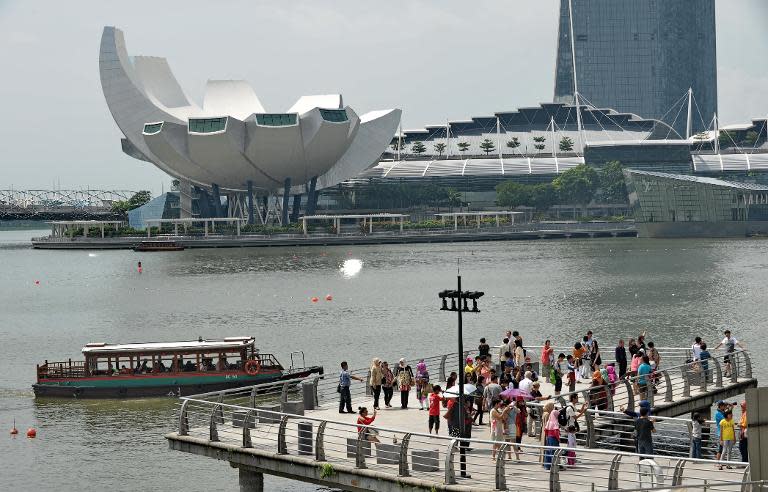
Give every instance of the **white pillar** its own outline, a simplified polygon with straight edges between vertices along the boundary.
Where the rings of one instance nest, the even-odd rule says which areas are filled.
[[[500,227],[500,223],[499,216],[498,214],[495,215],[496,223],[496,227],[498,228]]]
[[[481,227],[481,223],[482,215],[478,213],[477,218],[477,228],[479,229]]]
[[[174,235],[176,236],[180,235],[178,233],[178,222],[175,222],[174,225]]]
[[[302,217],[302,228],[304,236],[307,236],[308,232],[307,225],[307,221],[306,216],[304,217]]]
[[[101,235],[102,240],[105,237],[104,224],[105,223],[101,223],[100,225]]]
[[[454,230],[457,230],[458,226],[458,215],[454,215]]]
[[[146,222],[147,238],[150,238],[151,236],[151,224],[150,222]]]
[[[372,233],[373,218],[372,216],[369,220],[369,233]]]
[[[241,235],[241,231],[240,227],[241,227],[240,221],[238,218],[235,223],[236,223],[236,235],[239,237]]]
[[[401,215],[400,220],[400,230],[401,234],[403,231],[404,219]]]
[[[204,219],[204,236],[207,237],[208,235],[208,223],[207,219]]]
[[[338,218],[335,219],[336,234],[339,235],[340,233],[340,219]]]

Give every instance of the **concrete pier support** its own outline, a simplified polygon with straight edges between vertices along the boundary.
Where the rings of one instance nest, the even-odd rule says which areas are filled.
[[[190,180],[178,179],[179,203],[179,218],[192,218],[192,190]]]
[[[221,202],[221,195],[219,185],[213,182],[211,186],[212,190],[213,212],[215,213],[215,217],[223,217],[224,215]]]
[[[293,196],[293,202],[291,214],[291,222],[297,222],[300,214],[301,200],[301,196],[302,195],[298,194]]]
[[[258,472],[248,468],[243,467],[239,467],[239,488],[240,492],[264,492],[264,480],[263,473]]]
[[[254,207],[253,184],[253,182],[249,180],[247,183],[247,196],[248,218],[247,223],[252,225],[255,224]]]
[[[317,176],[311,178],[308,189],[307,198],[306,215],[314,215],[316,207],[317,201],[317,193],[316,188],[317,180]]]
[[[211,203],[210,196],[206,190],[198,187],[196,187],[198,198],[198,203],[199,213],[201,218],[208,218],[212,217]]]
[[[751,481],[760,481],[768,479],[768,387],[747,389],[745,394],[747,403],[748,454],[749,458],[750,474]]]
[[[282,200],[281,221],[281,225],[285,226],[289,224],[289,205],[290,195],[291,179],[287,177],[284,182],[284,187]]]

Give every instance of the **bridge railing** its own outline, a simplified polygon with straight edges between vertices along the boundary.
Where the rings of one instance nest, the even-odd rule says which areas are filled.
[[[414,475],[423,481],[437,485],[465,484],[475,489],[507,490],[511,486],[523,486],[527,489],[556,491],[587,490],[649,489],[682,486],[712,490],[741,490],[750,477],[747,464],[676,457],[640,455],[618,451],[533,445],[408,432],[383,427],[359,425],[194,398],[182,398],[178,416],[177,433],[168,438],[192,436],[206,441],[214,446],[218,443],[270,453],[271,458],[288,455],[310,458],[320,465],[327,463],[377,471],[393,479]],[[717,471],[714,465],[727,467]]]

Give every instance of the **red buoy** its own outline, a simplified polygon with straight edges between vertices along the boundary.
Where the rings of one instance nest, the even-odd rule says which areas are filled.
[[[137,265],[138,273],[141,274],[143,270],[141,261],[139,261]]]
[[[39,285],[40,283],[40,281],[39,280],[35,280],[35,285]]]
[[[329,294],[325,296],[325,300],[328,301],[332,301],[333,299],[332,295]]]
[[[311,300],[311,302],[316,303],[319,301],[318,297],[312,297]]]
[[[26,436],[29,438],[35,438],[36,436],[36,430],[33,428],[29,428],[26,433]]]

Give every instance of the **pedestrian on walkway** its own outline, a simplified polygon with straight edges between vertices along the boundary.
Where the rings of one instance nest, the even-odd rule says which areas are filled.
[[[640,410],[640,417],[635,422],[636,441],[637,451],[639,454],[650,455],[654,454],[652,434],[656,432],[654,422],[649,417],[649,409],[643,406]]]
[[[724,418],[719,422],[720,432],[720,441],[722,448],[721,461],[731,461],[731,456],[735,440],[735,427],[733,419],[733,413],[731,409],[724,411]],[[722,470],[723,466],[719,464],[718,469]],[[729,464],[728,468],[731,468]]]
[[[487,343],[485,338],[480,338],[480,343],[478,347],[478,357],[483,358],[489,358],[490,360],[490,345]]]
[[[615,349],[615,361],[619,367],[619,373],[618,375],[619,379],[623,379],[627,372],[627,352],[624,343],[623,339],[620,339],[616,348]]]
[[[692,417],[692,438],[691,457],[701,459],[702,457],[702,428],[706,421],[699,413],[694,413]]]
[[[353,413],[350,389],[351,381],[353,379],[364,383],[364,379],[351,374],[348,370],[348,365],[346,361],[342,361],[340,365],[341,366],[341,370],[339,374],[339,381],[337,390],[340,395],[339,408],[339,413]]]
[[[370,371],[369,384],[373,393],[374,398],[374,402],[373,406],[374,410],[379,410],[379,403],[383,378],[381,368],[381,362],[379,358],[374,358],[371,364]]]
[[[451,372],[447,379],[446,384],[446,389],[447,389],[451,388],[457,384],[457,381],[458,377],[456,372],[454,371],[455,372]]]
[[[417,365],[416,378],[415,376],[416,390],[416,395],[419,402],[420,410],[424,410],[424,404],[430,392],[430,377],[425,363],[422,358]]]
[[[560,353],[555,364],[553,373],[554,379],[550,378],[550,382],[554,383],[555,396],[560,395],[562,389],[563,383],[563,379],[566,378],[569,371],[568,368],[568,363],[566,360],[564,353]]]
[[[432,391],[429,396],[428,407],[429,411],[428,424],[429,434],[431,434],[434,427],[436,436],[439,432],[440,422],[440,405],[444,399],[441,395],[442,389],[439,384],[432,386]]]
[[[374,410],[373,415],[369,417],[367,407],[359,407],[358,411],[359,415],[357,422],[357,429],[361,440],[367,441],[375,443],[379,443],[378,434],[378,430],[364,426],[370,425],[375,419],[377,415],[376,409]]]
[[[716,346],[714,350],[724,347],[726,354],[723,360],[725,364],[725,372],[724,377],[730,377],[732,368],[732,358],[737,346],[743,350],[744,350],[744,346],[734,337],[731,334],[731,330],[725,330],[723,340]]]
[[[742,462],[748,462],[748,450],[747,407],[747,402],[742,400],[741,405],[741,415],[739,425],[740,429],[739,448],[740,453]]]
[[[649,399],[649,387],[651,386],[650,375],[652,371],[649,358],[646,354],[642,359],[642,363],[638,367],[637,371],[638,377],[637,381],[639,393],[641,399]]]
[[[473,395],[468,395],[467,398],[472,398],[476,408],[472,420],[473,424],[483,425],[483,415],[487,406],[489,410],[493,399],[484,399],[486,383],[484,376],[479,376],[476,385],[476,390]]]
[[[490,418],[491,422],[490,429],[490,438],[494,443],[492,449],[492,461],[496,461],[496,454],[504,440],[505,414],[506,413],[504,404],[501,399],[497,398],[491,403]]]
[[[554,350],[549,339],[547,339],[542,347],[540,361],[541,365],[540,374],[545,379],[549,380],[551,372],[552,367],[554,364]]]
[[[554,448],[559,447],[561,438],[560,433],[559,415],[560,411],[555,409],[553,405],[549,412],[549,416],[544,427],[544,432],[545,440],[544,445],[548,447],[544,451],[544,456],[543,465],[545,470],[550,470],[553,460]],[[555,467],[559,465],[554,462]]]
[[[576,462],[576,449],[577,445],[576,436],[576,429],[573,425],[567,427],[567,445],[568,449],[566,453],[568,466],[575,466]]]
[[[393,395],[393,388],[395,381],[394,375],[389,367],[387,362],[383,361],[381,364],[382,380],[382,388],[384,395],[384,399],[385,407],[390,408],[392,407],[391,402]]]
[[[407,409],[409,396],[411,388],[414,384],[414,375],[411,366],[407,364],[406,359],[401,358],[394,372],[395,379],[400,391],[401,399],[401,409]]]

